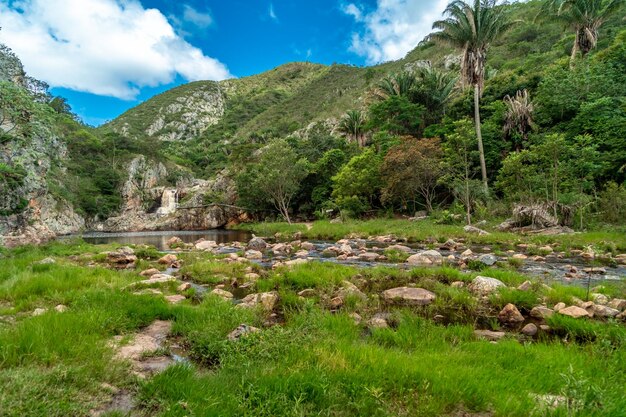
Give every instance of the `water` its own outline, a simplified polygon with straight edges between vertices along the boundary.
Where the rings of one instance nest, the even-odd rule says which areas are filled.
[[[251,234],[245,231],[216,229],[212,230],[200,231],[165,231],[143,232],[110,233],[98,232],[87,232],[81,235],[73,235],[62,237],[61,239],[80,237],[87,243],[96,244],[102,244],[117,243],[125,245],[151,245],[155,247],[159,250],[168,250],[166,243],[169,239],[175,236],[179,237],[184,243],[192,243],[200,239],[211,240],[220,243],[228,243],[236,241],[246,242],[251,238]]]

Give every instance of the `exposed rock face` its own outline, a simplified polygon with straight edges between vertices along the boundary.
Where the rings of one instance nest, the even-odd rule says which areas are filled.
[[[215,179],[210,181],[193,179],[181,184],[175,188],[166,188],[160,185],[164,182],[167,172],[166,168],[160,163],[147,160],[144,156],[137,156],[128,166],[128,178],[122,189],[123,205],[120,215],[109,218],[96,229],[111,232],[177,230],[204,230],[222,227],[243,215],[242,211],[232,206],[236,199],[235,185],[226,172],[219,173]],[[207,195],[220,195],[220,201],[215,204],[207,204]]]
[[[10,183],[0,180],[0,239],[0,245],[11,246],[43,243],[58,234],[71,233],[80,230],[84,225],[84,220],[74,212],[70,204],[50,194],[48,182],[53,180],[52,170],[64,171],[63,161],[67,152],[65,145],[60,139],[53,125],[36,111],[30,116],[29,129],[22,129],[22,121],[15,121],[3,114],[0,132],[6,135],[0,144],[0,162],[20,174]],[[26,75],[20,61],[8,48],[0,44],[0,81],[7,81],[14,84],[13,88],[21,89],[30,96],[35,106],[45,97],[46,85]]]

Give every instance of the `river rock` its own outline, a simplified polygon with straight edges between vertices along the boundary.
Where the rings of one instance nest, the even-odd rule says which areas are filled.
[[[531,282],[527,280],[518,286],[517,289],[521,291],[528,291],[532,289],[532,282]]]
[[[610,317],[614,317],[618,315],[620,311],[604,305],[594,305],[593,308],[593,312],[594,316],[606,318]]]
[[[595,304],[606,305],[608,304],[608,298],[606,295],[597,293],[592,293],[591,296]]]
[[[499,312],[498,318],[501,323],[511,325],[515,325],[523,322],[524,318],[517,308],[514,304],[509,303]]]
[[[477,337],[485,339],[491,341],[497,341],[503,338],[506,334],[505,332],[500,332],[488,330],[474,330],[474,333]]]
[[[492,266],[497,263],[497,258],[495,255],[491,254],[484,254],[479,256],[478,260],[482,263],[487,266]]]
[[[481,295],[487,295],[492,293],[496,291],[500,288],[506,287],[504,283],[499,280],[494,278],[481,276],[477,276],[477,277],[473,279],[468,288],[473,293]]]
[[[373,262],[377,260],[380,256],[379,254],[372,252],[365,252],[358,255],[359,259],[368,262]]]
[[[262,260],[263,256],[262,252],[257,250],[254,250],[250,249],[252,250],[247,250],[245,253],[245,258],[249,259],[250,260]]]
[[[225,300],[232,300],[234,296],[233,295],[233,294],[228,291],[221,289],[216,288],[209,293],[217,296],[220,297]]]
[[[421,288],[405,287],[397,287],[399,288],[388,289],[382,293],[384,300],[389,303],[421,306],[430,304],[436,298],[435,294],[427,290]]]
[[[358,298],[362,300],[366,300],[367,296],[363,292],[359,290],[359,288],[350,281],[344,280],[341,284],[341,288],[338,289],[336,295],[344,298],[348,296],[353,296]]]
[[[618,264],[625,265],[626,265],[626,254],[620,254],[615,256],[615,260]]]
[[[626,300],[622,299],[612,299],[607,305],[612,308],[622,311],[624,311],[626,308]]]
[[[513,260],[514,259],[522,260],[526,260],[528,258],[527,255],[519,253],[512,255]]]
[[[554,314],[554,310],[544,306],[534,306],[530,312],[530,316],[534,318],[541,319],[545,319],[553,315]]]
[[[243,299],[242,299],[241,303],[236,306],[239,308],[254,308],[259,305],[263,307],[267,311],[273,310],[275,306],[278,301],[278,294],[275,292],[265,292],[267,293],[250,294]]]
[[[302,242],[300,245],[301,248],[308,251],[312,251],[315,250],[315,246],[313,243],[307,242]]]
[[[115,266],[122,267],[132,268],[137,260],[137,258],[134,254],[134,250],[129,247],[122,247],[118,249],[107,253],[107,258],[108,262],[115,265]]]
[[[470,250],[472,249],[466,249],[465,251],[461,253],[461,259],[465,260],[473,256],[475,254]]]
[[[183,283],[177,287],[177,291],[179,292],[183,292],[188,290],[191,288],[191,284],[187,282],[185,283]]]
[[[242,337],[248,334],[253,333],[260,332],[260,329],[246,324],[241,324],[235,329],[227,336],[227,339],[231,341],[236,341],[240,339]]]
[[[557,312],[566,307],[566,304],[562,302],[560,302],[555,305],[554,305],[553,309],[556,313]]]
[[[490,233],[485,231],[481,229],[470,225],[466,225],[463,229],[466,233],[482,235],[489,235]]]
[[[437,265],[441,265],[443,261],[443,257],[438,251],[432,250],[428,250],[413,255],[408,258],[406,262],[410,265],[420,265],[424,266]]]
[[[257,237],[253,237],[248,243],[247,245],[247,249],[251,250],[260,251],[264,251],[267,247],[267,243],[261,238]]]
[[[216,242],[214,241],[205,240],[203,241],[198,242],[194,245],[196,250],[204,251],[211,250],[217,247],[218,246]]]
[[[533,323],[529,323],[523,327],[521,331],[524,335],[532,337],[536,335],[538,331],[538,330],[537,326]]]
[[[575,318],[590,317],[590,313],[585,309],[577,306],[571,306],[558,310],[558,313],[564,315]]]
[[[158,260],[159,265],[160,264],[167,265],[173,266],[172,265],[176,264],[178,260],[176,255],[172,254],[166,254]]]
[[[161,272],[157,269],[155,268],[152,268],[145,270],[140,273],[141,276],[149,276],[149,277],[159,273]]]
[[[387,249],[406,253],[412,252],[410,247],[398,244],[393,244],[395,245],[388,246]]]
[[[171,304],[177,304],[185,300],[186,298],[185,296],[176,294],[177,295],[170,295],[163,297]]]
[[[172,248],[174,246],[178,245],[183,244],[183,242],[181,238],[176,236],[174,236],[167,240],[166,245],[168,248]]]

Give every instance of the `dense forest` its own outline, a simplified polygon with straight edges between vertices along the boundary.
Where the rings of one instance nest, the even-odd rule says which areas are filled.
[[[0,84],[3,118],[16,125],[3,130],[3,144],[36,135],[57,137],[68,146],[64,163],[51,166],[53,175],[46,176],[49,192],[70,202],[84,217],[103,219],[116,213],[121,203],[120,190],[129,160],[139,153],[168,166],[167,186],[186,178],[210,178],[221,172],[237,183],[238,203],[257,218],[295,218],[354,217],[413,213],[424,210],[443,223],[507,216],[516,203],[542,205],[565,225],[580,228],[624,221],[626,214],[626,39],[623,1],[535,1],[500,5],[496,2],[452,3],[429,36],[402,60],[365,68],[342,65],[288,64],[258,76],[218,83],[190,83],[156,97],[98,129],[81,124],[63,98],[48,96],[43,85],[28,89],[6,80]],[[218,121],[203,129],[188,129],[179,140],[160,140],[146,133],[151,117],[182,95],[202,89],[226,91],[224,110]],[[28,170],[15,160],[0,164],[3,191],[8,195],[24,185]],[[19,213],[27,203],[22,199],[4,198],[3,214]],[[4,47],[4,57],[13,54]],[[210,198],[219,203],[219,194]]]

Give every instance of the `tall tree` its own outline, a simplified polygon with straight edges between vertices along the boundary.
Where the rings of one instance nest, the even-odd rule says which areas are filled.
[[[572,65],[579,51],[584,56],[597,46],[598,34],[599,29],[606,20],[622,6],[626,4],[626,0],[548,0],[542,12],[551,12],[551,16],[555,15],[573,29],[575,33],[575,39],[571,55],[570,62]]]
[[[441,30],[431,35],[432,39],[452,46],[461,50],[463,55],[461,63],[461,77],[464,85],[474,86],[474,117],[480,157],[482,179],[485,191],[488,191],[488,181],[481,130],[479,104],[485,80],[485,68],[488,49],[491,43],[512,26],[513,22],[509,19],[505,9],[497,4],[497,0],[476,0],[471,4],[461,0],[455,0],[448,5],[444,12],[446,19],[435,22],[432,28]]]
[[[338,127],[339,131],[345,135],[350,139],[357,142],[360,147],[364,147],[366,142],[365,127],[366,120],[362,112],[357,110],[349,110],[341,120]]]

